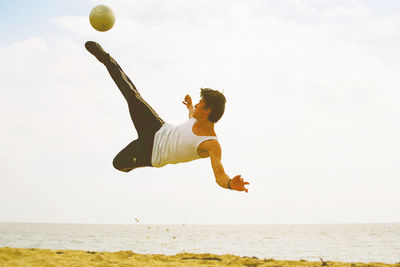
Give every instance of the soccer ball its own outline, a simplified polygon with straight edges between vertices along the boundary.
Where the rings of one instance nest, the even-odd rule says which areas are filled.
[[[110,30],[113,26],[115,22],[115,16],[112,10],[108,7],[104,5],[98,5],[93,8],[90,13],[89,18],[90,23],[94,29],[95,29],[102,32]]]

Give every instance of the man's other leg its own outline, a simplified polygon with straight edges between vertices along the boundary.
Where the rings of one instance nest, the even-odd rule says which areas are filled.
[[[151,152],[147,143],[139,139],[133,141],[117,154],[113,161],[113,167],[123,172],[128,172],[136,168],[148,166],[152,166],[151,163]]]

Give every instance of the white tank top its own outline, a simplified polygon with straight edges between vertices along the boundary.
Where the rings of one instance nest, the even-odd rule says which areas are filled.
[[[197,149],[200,143],[207,140],[213,139],[217,140],[217,137],[213,136],[198,136],[193,133],[192,128],[197,119],[191,118],[187,121],[177,127],[167,123],[164,124],[155,135],[152,153],[152,165],[155,167],[161,167],[170,164],[174,164],[186,162],[201,158],[197,153]]]

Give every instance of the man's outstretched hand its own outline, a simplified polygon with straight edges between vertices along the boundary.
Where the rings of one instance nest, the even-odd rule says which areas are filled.
[[[241,191],[246,191],[244,192],[248,193],[248,189],[244,187],[246,186],[244,185],[249,185],[249,183],[244,181],[242,177],[241,179],[241,175],[238,175],[231,179],[230,183],[230,187],[234,190]]]

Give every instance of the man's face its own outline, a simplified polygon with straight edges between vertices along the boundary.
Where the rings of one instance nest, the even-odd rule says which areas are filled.
[[[212,111],[208,108],[204,108],[205,104],[204,100],[202,99],[193,107],[195,108],[194,110],[193,117],[197,119],[197,120],[207,118],[209,113]]]

